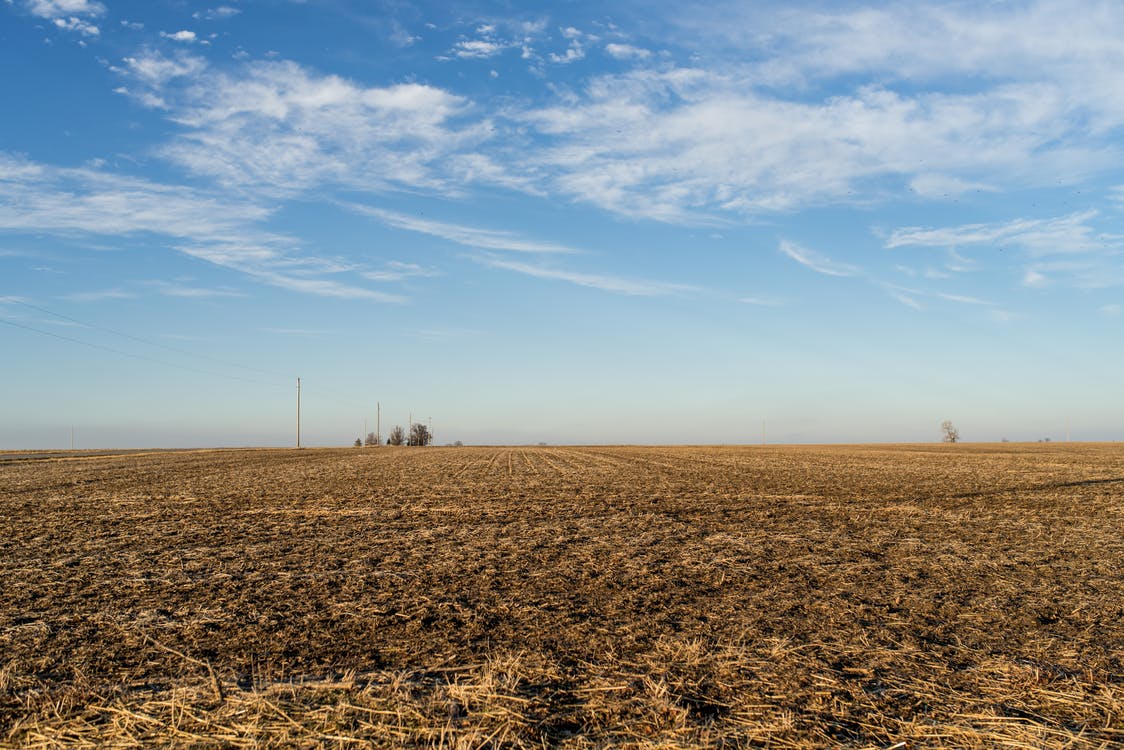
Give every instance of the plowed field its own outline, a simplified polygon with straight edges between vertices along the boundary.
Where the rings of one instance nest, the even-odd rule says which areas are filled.
[[[337,450],[213,451],[83,456],[38,455],[0,462],[0,745],[71,745],[571,747],[635,746],[854,747],[1124,747],[1124,445],[1035,445],[1022,446],[377,448]]]

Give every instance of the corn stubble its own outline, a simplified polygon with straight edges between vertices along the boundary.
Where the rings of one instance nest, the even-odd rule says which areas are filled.
[[[0,454],[0,744],[8,746],[447,747],[943,747],[1103,748],[1124,746],[1124,448],[1116,445],[620,448],[580,447],[222,451],[18,460]]]

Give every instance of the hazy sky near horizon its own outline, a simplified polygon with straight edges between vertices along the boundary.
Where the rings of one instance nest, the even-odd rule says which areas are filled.
[[[214,4],[167,0],[0,0],[0,346],[5,397],[0,408],[0,448],[66,447],[74,427],[78,446],[288,445],[293,442],[296,376],[302,377],[305,444],[348,444],[382,411],[382,428],[432,418],[438,442],[760,442],[802,442],[939,440],[939,422],[951,418],[965,440],[1111,440],[1124,438],[1124,138],[1124,6],[1113,2],[428,3],[333,0],[230,0]]]

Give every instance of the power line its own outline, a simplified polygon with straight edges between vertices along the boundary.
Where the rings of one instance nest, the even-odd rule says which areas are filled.
[[[202,374],[215,378],[222,378],[255,383],[260,386],[278,386],[279,383],[240,377],[191,367],[191,365],[159,360],[152,356],[125,351],[103,344],[96,344],[73,337],[51,332],[4,318],[0,318],[0,322],[18,328],[44,336],[48,336],[95,349],[116,354],[137,360],[162,364],[166,367]]]
[[[288,377],[283,374],[220,359],[147,339],[107,327],[85,321],[53,311],[49,309],[13,298],[4,298],[4,302],[17,304],[89,328],[105,332],[140,343],[184,355],[210,361],[215,363],[277,377]]]
[[[282,387],[279,382],[221,373],[142,354],[127,351],[110,346],[64,335],[0,317],[0,323],[48,337],[111,353],[117,355],[181,370],[223,379],[272,387]],[[101,331],[145,345],[227,366],[279,377],[289,377],[275,372],[227,361],[162,343],[82,320],[30,303],[10,297],[0,297],[0,304],[17,304],[39,312],[59,318],[89,329]],[[327,396],[355,403],[362,402],[365,398],[352,393],[345,393],[335,388],[328,387],[316,389],[321,397]],[[376,409],[381,417],[381,404]]]
[[[137,336],[129,333],[79,319],[12,297],[0,297],[0,304],[17,304],[88,328],[105,332],[146,345],[232,367],[286,379],[291,376],[287,373],[282,373],[249,366],[213,357]],[[259,380],[237,376],[224,375],[177,364],[154,358],[121,351],[114,348],[70,338],[24,325],[5,320],[5,322],[47,335],[140,359],[151,361],[200,373],[247,382],[280,386],[277,382],[266,383]],[[353,393],[346,393],[335,388],[318,388],[318,394],[358,403],[366,399]]]

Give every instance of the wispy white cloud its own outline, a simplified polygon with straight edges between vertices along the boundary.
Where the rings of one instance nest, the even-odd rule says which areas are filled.
[[[926,198],[953,198],[971,192],[996,192],[996,188],[985,183],[965,180],[954,176],[930,173],[924,173],[916,176],[910,180],[910,189],[920,196]]]
[[[153,109],[167,110],[168,106],[166,102],[158,96],[148,91],[132,91],[128,87],[120,86],[112,90],[114,93],[133,98],[146,108]]]
[[[915,310],[922,310],[926,308],[918,298],[934,299],[958,304],[994,308],[998,305],[991,301],[968,295],[936,291],[930,291],[872,280],[875,285],[881,288],[895,300]]]
[[[443,55],[436,58],[442,61],[449,61],[455,59],[485,59],[497,56],[509,50],[519,49],[523,59],[542,59],[534,51],[534,46],[546,27],[545,21],[521,21],[513,19],[498,19],[491,22],[476,24],[471,33],[463,36]]]
[[[271,285],[293,291],[320,296],[347,299],[364,299],[386,304],[401,304],[407,301],[403,295],[383,293],[332,279],[304,277],[263,269],[253,268],[245,271]]]
[[[931,247],[962,247],[976,245],[1019,248],[1034,256],[1098,252],[1120,248],[1124,236],[1097,231],[1091,222],[1098,216],[1097,210],[1088,210],[1060,217],[1040,219],[1022,218],[1006,222],[970,224],[939,228],[908,227],[896,229],[889,236],[885,247],[894,248],[910,246]]]
[[[548,54],[548,59],[552,62],[558,64],[569,64],[585,58],[585,52],[583,47],[580,42],[572,42],[563,54],[553,53]]]
[[[638,280],[611,275],[586,273],[510,260],[491,256],[478,256],[473,259],[491,268],[506,270],[537,278],[560,281],[613,293],[634,296],[661,296],[697,292],[697,288],[686,285],[647,280]]]
[[[233,298],[246,296],[244,293],[227,287],[216,288],[195,286],[179,282],[171,282],[154,280],[143,283],[144,285],[150,287],[163,296],[192,299]]]
[[[1068,1],[1036,0],[1024,3],[983,3],[961,6],[930,2],[858,7],[848,3],[821,7],[791,7],[778,14],[774,6],[735,2],[707,3],[706,13],[688,5],[675,14],[675,25],[693,35],[693,44],[705,41],[719,54],[725,50],[753,49],[759,53],[758,75],[770,84],[783,86],[804,85],[825,78],[874,74],[886,80],[905,80],[930,84],[952,78],[992,81],[1036,77],[1073,81],[1075,93],[1085,93],[1091,83],[1102,85],[1124,56],[1124,9],[1114,4],[1088,0]]]
[[[512,232],[484,229],[426,219],[357,204],[342,204],[354,211],[375,218],[389,226],[439,237],[469,247],[498,251],[539,254],[564,254],[581,252],[568,246],[528,239]],[[472,256],[472,259],[489,267],[511,271],[538,278],[556,280],[615,293],[640,296],[655,296],[693,292],[698,288],[687,285],[640,279],[627,278],[614,275],[579,272],[557,267],[512,260],[490,255]],[[365,276],[373,280],[399,280],[401,274],[421,275],[420,268],[411,264],[398,264],[389,272],[365,272]]]
[[[1104,305],[1098,308],[1098,312],[1105,317],[1118,317],[1122,314],[1122,305],[1113,303]]]
[[[100,28],[90,20],[106,13],[106,8],[102,3],[89,0],[26,0],[25,7],[32,15],[50,20],[55,27],[64,31],[73,32],[89,37],[100,36]]]
[[[902,304],[915,310],[921,311],[925,308],[916,298],[905,292],[891,288],[887,288],[887,293],[894,299]]]
[[[861,273],[860,269],[854,265],[834,261],[819,252],[809,249],[788,240],[782,240],[779,245],[779,249],[782,253],[804,266],[819,273],[832,276],[843,277],[857,276]]]
[[[317,259],[303,258],[294,263],[293,259],[280,254],[274,248],[237,243],[233,244],[179,245],[175,248],[185,254],[213,264],[241,272],[265,284],[292,291],[320,296],[347,299],[364,299],[382,303],[399,304],[407,300],[401,295],[385,293],[329,277],[337,270],[331,263],[321,264]]]
[[[737,300],[741,303],[758,306],[773,307],[783,306],[787,304],[783,299],[775,297],[758,295],[743,296]]]
[[[373,281],[384,282],[398,282],[413,278],[427,278],[439,276],[439,272],[434,269],[425,267],[418,264],[399,261],[389,261],[383,269],[375,271],[365,271],[360,274],[365,278]]]
[[[96,36],[100,35],[100,31],[99,27],[83,19],[72,16],[63,18],[54,18],[52,21],[56,28],[67,31],[77,32],[86,36]]]
[[[316,74],[292,62],[248,62],[221,71],[208,66],[201,58],[185,54],[169,57],[150,50],[128,58],[122,70],[130,94],[144,93],[168,112],[183,134],[160,149],[160,154],[194,174],[274,195],[290,195],[315,186],[333,183],[367,191],[405,189],[455,195],[464,191],[463,174],[449,173],[449,166],[495,133],[490,121],[470,117],[468,100],[427,84],[407,83],[368,88],[338,76]],[[480,171],[477,179],[486,180],[489,174]]]
[[[1097,289],[1124,286],[1124,266],[1120,261],[1120,254],[1116,252],[1105,254],[1063,255],[1051,260],[1035,259],[1022,270],[1021,285],[1034,289],[1044,288],[1052,286],[1067,286],[1085,289]]]
[[[463,59],[484,59],[496,56],[501,53],[511,45],[492,40],[481,39],[459,41],[450,52],[453,56]]]
[[[291,236],[267,231],[260,226],[272,215],[272,210],[248,199],[234,200],[230,195],[210,194],[182,186],[171,186],[88,168],[72,169],[48,167],[0,153],[0,231],[47,233],[63,237],[105,236],[124,237],[144,234],[164,238],[167,246],[196,258],[237,271],[274,286],[324,296],[363,298],[386,302],[399,302],[403,299],[331,277],[343,273],[356,273],[352,267],[303,254],[300,241]]]
[[[69,16],[100,16],[106,12],[106,7],[102,3],[91,0],[27,0],[26,7],[33,15],[44,18],[55,18]]]
[[[202,72],[208,66],[201,57],[181,52],[169,57],[158,51],[146,49],[124,59],[125,68],[112,68],[117,72],[127,75],[139,84],[158,90],[175,79],[190,78]]]
[[[192,43],[199,41],[194,31],[188,30],[181,30],[174,32],[160,32],[161,37],[175,41]]]
[[[926,309],[926,304],[921,300],[936,300],[974,306],[995,307],[996,303],[977,297],[959,293],[913,287],[885,281],[876,275],[851,264],[837,262],[822,254],[787,240],[783,240],[780,244],[781,252],[801,264],[819,273],[831,276],[856,279],[867,283],[881,290],[894,300],[914,310],[921,311]],[[918,273],[907,267],[898,266],[894,269],[911,277],[917,277]],[[933,277],[925,273],[926,278],[948,278],[949,274],[939,274]]]
[[[0,247],[0,258],[34,258],[38,257],[38,253],[29,250],[6,247]],[[0,301],[2,301],[3,297],[0,297]]]
[[[473,38],[463,38],[456,42],[446,56],[439,57],[440,61],[454,58],[467,59],[484,59],[494,57],[510,49],[521,48],[526,49],[541,32],[541,28],[533,24],[506,21],[502,23],[485,23],[476,25]]]
[[[421,218],[387,210],[351,203],[342,203],[351,210],[373,218],[392,227],[434,236],[465,246],[484,249],[526,253],[574,253],[579,251],[564,245],[530,239],[509,231],[485,229]]]
[[[952,273],[965,273],[977,270],[978,263],[974,259],[966,257],[957,252],[956,248],[947,248],[947,259],[944,266],[945,270]],[[943,276],[939,276],[939,272],[935,272],[927,268],[926,275],[932,278],[936,278],[947,277],[947,273]]]
[[[1045,1],[954,10],[941,3],[899,4],[884,8],[764,9],[726,2],[704,13],[689,8],[668,13],[695,35],[690,47],[713,41],[715,63],[708,68],[678,66],[609,32],[610,43],[570,25],[549,33],[543,20],[473,22],[448,56],[484,59],[518,47],[534,62],[573,63],[601,44],[607,55],[636,62],[626,74],[598,75],[553,89],[555,98],[507,102],[495,108],[433,85],[411,83],[374,87],[288,62],[241,63],[222,69],[197,57],[145,50],[125,59],[121,91],[145,106],[165,110],[180,134],[159,153],[193,173],[232,185],[289,194],[327,183],[367,190],[417,190],[455,195],[482,184],[582,202],[628,217],[697,224],[828,203],[868,203],[912,191],[925,199],[1071,180],[1121,164],[1124,152],[1114,135],[1124,124],[1124,99],[1115,95],[1124,58],[1124,8],[1080,0],[1075,8]],[[26,0],[26,7],[52,18],[92,18],[105,7],[87,0]],[[226,5],[195,14],[205,19],[231,15],[238,9]],[[855,86],[854,75],[878,82]]]
[[[566,65],[584,59],[585,55],[585,46],[587,42],[597,42],[598,36],[587,34],[572,26],[560,28],[561,35],[568,43],[567,48],[561,53],[551,53],[546,57],[555,64]]]
[[[219,6],[214,8],[201,11],[197,11],[192,14],[192,17],[198,20],[205,20],[209,21],[218,20],[222,20],[234,17],[242,12],[240,9],[230,6]]]
[[[421,36],[412,33],[403,27],[395,24],[393,31],[388,35],[391,42],[400,47],[404,48],[412,46],[423,39]]]
[[[465,59],[483,59],[497,55],[503,50],[502,45],[490,40],[460,40],[449,52],[450,56]],[[450,59],[445,56],[438,59]]]
[[[0,154],[0,229],[49,232],[57,234],[89,233],[107,235],[147,232],[182,238],[222,239],[270,215],[269,210],[255,203],[214,196],[186,187],[165,185],[141,179],[124,177],[99,170],[54,168]]]
[[[984,306],[995,306],[997,303],[975,297],[964,295],[938,292],[934,295],[941,299],[948,301],[964,304]]]
[[[963,175],[996,174],[1015,180],[1032,162],[1046,174],[1081,164],[1091,168],[1104,154],[1062,138],[1047,94],[1036,87],[1010,86],[981,95],[901,94],[878,88],[866,88],[820,101],[789,101],[756,89],[747,73],[676,68],[633,70],[622,75],[595,77],[575,99],[513,113],[543,137],[546,147],[513,158],[545,175],[555,190],[625,215],[680,222],[707,212],[748,214],[877,196],[872,188],[879,180],[905,181],[937,169],[964,184],[977,184]]]
[[[1068,70],[1093,67],[1098,55],[1043,40],[1040,60],[1022,42],[1014,54],[1025,59],[1000,77],[983,74],[1001,47],[965,51],[972,64],[945,54],[964,34],[982,46],[1018,37],[1002,25],[1043,30],[1046,15],[999,9],[977,14],[988,31],[980,36],[939,7],[927,5],[917,13],[901,8],[813,13],[798,10],[761,16],[748,43],[757,51],[752,60],[685,68],[613,36],[604,53],[638,63],[626,73],[594,76],[553,90],[553,98],[507,102],[497,109],[432,85],[409,83],[377,88],[282,61],[237,64],[221,70],[189,55],[169,57],[149,49],[126,59],[122,90],[145,106],[166,110],[181,133],[159,153],[195,174],[280,195],[332,183],[368,191],[409,190],[459,196],[481,184],[587,203],[623,216],[684,224],[704,224],[827,203],[871,203],[910,191],[927,200],[1065,180],[1122,163],[1122,148],[1108,134],[1124,124],[1124,102],[1111,120],[1101,85],[1078,87]],[[566,25],[552,36],[567,46],[542,57],[551,38],[540,21],[523,30],[513,20],[474,24],[447,56],[485,59],[510,48],[523,48],[533,64],[575,62],[599,37]],[[907,87],[836,85],[838,76],[859,72],[896,70],[900,62],[918,78]],[[930,15],[942,43],[907,45],[877,40]],[[1124,56],[1124,44],[1093,24],[1076,24],[1110,61]],[[946,91],[941,71],[971,75]],[[1104,23],[1113,29],[1124,13],[1100,9]],[[800,88],[776,88],[777,81],[801,82]],[[807,61],[792,50],[814,53]],[[806,27],[811,42],[795,32]]]
[[[518,20],[513,24],[513,28],[519,33],[529,38],[541,35],[547,28],[549,24],[546,18],[541,18],[530,20]]]
[[[622,43],[609,43],[605,45],[605,50],[608,55],[619,60],[644,60],[649,58],[652,54],[650,50]]]
[[[552,189],[617,213],[680,223],[701,213],[753,214],[826,203],[871,203],[912,192],[923,199],[953,198],[969,192],[1070,183],[1122,163],[1124,154],[1112,134],[1124,124],[1124,101],[1114,94],[1124,62],[1124,8],[1092,2],[993,3],[955,11],[943,3],[897,4],[882,8],[779,8],[733,2],[705,7],[681,6],[666,15],[670,26],[687,25],[694,33],[686,47],[710,49],[708,69],[669,66],[664,59],[621,75],[595,76],[565,101],[528,108],[519,114],[539,132],[544,146],[523,159],[553,180]],[[605,52],[626,52],[624,45]]]
[[[94,291],[80,292],[63,295],[62,298],[68,301],[85,303],[98,301],[136,298],[137,294],[118,288]]]

